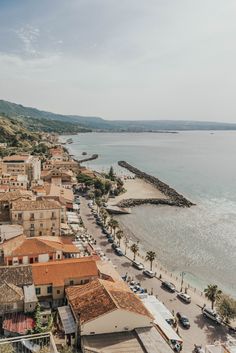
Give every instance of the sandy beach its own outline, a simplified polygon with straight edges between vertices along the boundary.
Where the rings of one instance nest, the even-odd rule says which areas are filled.
[[[126,191],[126,192],[112,199],[109,199],[108,204],[111,205],[117,205],[120,201],[130,199],[154,199],[152,198],[161,199],[167,199],[167,197],[156,188],[156,187],[149,183],[139,178],[134,178],[136,179],[130,179],[124,180],[124,187]]]

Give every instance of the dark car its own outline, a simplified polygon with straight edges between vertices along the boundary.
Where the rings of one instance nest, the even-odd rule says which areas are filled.
[[[116,244],[115,241],[112,245],[112,247],[115,251],[118,247],[118,244]]]
[[[176,289],[174,284],[170,282],[165,281],[163,282],[162,283],[162,287],[170,292],[174,293]]]
[[[180,323],[184,328],[189,329],[190,327],[190,323],[188,318],[184,315],[183,315],[179,312],[178,311],[176,315]]]
[[[108,242],[110,243],[114,243],[114,241],[113,237],[108,237]]]

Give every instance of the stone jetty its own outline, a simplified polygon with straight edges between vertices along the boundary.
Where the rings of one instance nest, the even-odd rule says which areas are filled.
[[[159,180],[159,179],[144,172],[131,165],[125,161],[118,161],[118,165],[126,169],[135,175],[139,178],[144,180],[149,183],[150,183],[154,186],[168,198],[166,199],[154,199],[150,198],[146,199],[129,199],[120,201],[119,206],[122,207],[130,207],[143,204],[160,204],[181,207],[190,207],[194,205],[193,203],[180,194],[174,189],[165,183]]]

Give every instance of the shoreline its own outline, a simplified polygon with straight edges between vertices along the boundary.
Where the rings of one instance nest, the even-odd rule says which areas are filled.
[[[142,171],[131,165],[125,161],[118,161],[118,165],[126,169],[135,175],[139,178],[151,184],[168,198],[164,203],[162,199],[146,199],[142,200],[130,199],[128,203],[122,205],[122,207],[129,207],[148,203],[155,204],[165,204],[173,206],[182,207],[190,207],[196,204],[194,204],[168,185],[157,178]]]

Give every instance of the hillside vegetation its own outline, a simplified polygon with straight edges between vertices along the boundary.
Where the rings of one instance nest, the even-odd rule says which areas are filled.
[[[4,100],[0,100],[0,113],[13,118],[17,118],[26,128],[32,131],[37,131],[56,132],[60,134],[71,134],[81,132],[97,131],[118,132],[152,132],[175,131],[206,130],[236,130],[236,123],[203,122],[199,121],[189,121],[181,120],[177,121],[171,120],[117,120],[111,121],[103,119],[99,117],[90,117],[75,115],[63,115],[39,110],[35,108],[25,107],[19,104],[12,103]]]

